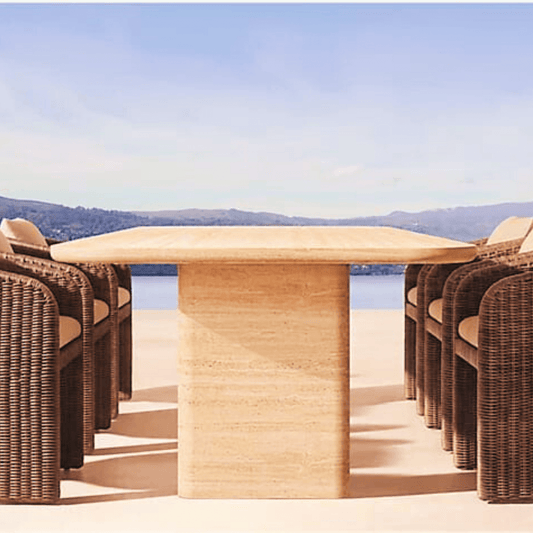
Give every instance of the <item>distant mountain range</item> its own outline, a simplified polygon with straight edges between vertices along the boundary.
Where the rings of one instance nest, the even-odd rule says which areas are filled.
[[[291,217],[273,213],[240,211],[235,209],[219,210],[188,209],[184,210],[148,212],[135,212],[135,214],[147,218],[154,224],[162,223],[178,225],[293,225],[390,226],[465,241],[469,241],[488,235],[498,223],[510,216],[533,216],[533,201],[522,203],[506,203],[483,206],[460,207],[430,210],[414,213],[396,211],[384,216],[378,216],[337,219]]]
[[[220,210],[189,209],[170,211],[119,211],[80,207],[72,208],[56,204],[30,200],[11,199],[0,196],[0,218],[11,218],[22,217],[33,221],[41,230],[45,236],[63,240],[68,240],[144,225],[295,225],[388,226],[465,241],[473,240],[490,234],[496,225],[509,216],[533,216],[533,202],[509,203],[481,206],[469,206],[430,210],[414,213],[396,211],[384,216],[361,217],[345,219],[333,219],[298,217],[292,217],[268,212],[251,212],[234,209]],[[380,269],[376,267],[360,267],[361,273],[375,273]]]

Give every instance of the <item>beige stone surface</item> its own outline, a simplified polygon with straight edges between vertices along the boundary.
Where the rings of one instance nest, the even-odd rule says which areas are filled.
[[[179,495],[195,498],[331,498],[345,497],[349,476],[349,273],[346,265],[218,265],[215,270],[208,265],[181,265],[179,279],[180,323],[179,364],[180,385],[179,408]]]
[[[419,263],[460,262],[472,260],[476,254],[475,246],[453,240],[416,233],[391,227],[277,226],[213,226],[153,227],[139,227],[58,244],[51,247],[51,254],[54,259],[67,262],[86,261],[100,261],[116,263],[170,263],[201,262],[312,262],[345,264],[358,263]]]
[[[403,400],[403,311],[371,311],[352,311],[351,396],[351,464],[350,497],[338,500],[193,500],[177,497],[177,374],[176,369],[177,311],[134,311],[134,392],[132,401],[120,403],[120,416],[109,429],[97,435],[96,452],[82,469],[65,474],[61,484],[62,502],[55,506],[0,506],[0,531],[5,532],[109,533],[216,532],[344,532],[348,531],[383,532],[445,532],[533,531],[533,506],[524,504],[490,505],[479,500],[475,492],[475,473],[455,470],[451,456],[440,449],[440,431],[427,429],[416,414],[413,402]]]

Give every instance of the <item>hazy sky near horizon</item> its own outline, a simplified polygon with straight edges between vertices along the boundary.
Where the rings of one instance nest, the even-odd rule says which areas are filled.
[[[78,206],[125,210],[149,210],[199,208],[229,208],[328,218],[387,214],[395,210],[417,211],[434,208],[533,200],[533,4],[172,4],[0,4],[0,195]]]

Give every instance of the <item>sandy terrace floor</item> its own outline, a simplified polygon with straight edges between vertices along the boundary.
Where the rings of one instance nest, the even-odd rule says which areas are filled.
[[[341,500],[189,500],[177,497],[177,432],[176,311],[134,311],[134,399],[120,404],[120,415],[110,429],[97,435],[97,448],[81,470],[65,473],[61,484],[62,500],[57,506],[1,506],[0,511],[0,531],[49,532],[286,531],[533,531],[533,505],[490,505],[477,499],[475,472],[460,472],[453,467],[451,455],[441,450],[439,432],[427,429],[415,413],[414,404],[403,399],[403,311],[357,311],[352,314],[351,482],[349,498]]]

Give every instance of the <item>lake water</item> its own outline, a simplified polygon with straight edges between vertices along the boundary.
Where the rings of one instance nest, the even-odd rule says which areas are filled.
[[[392,275],[390,276],[350,276],[350,304],[352,309],[403,309],[403,275]],[[132,276],[133,304],[133,309],[159,309],[163,310],[176,309],[178,304],[177,285],[177,278],[173,276]]]

